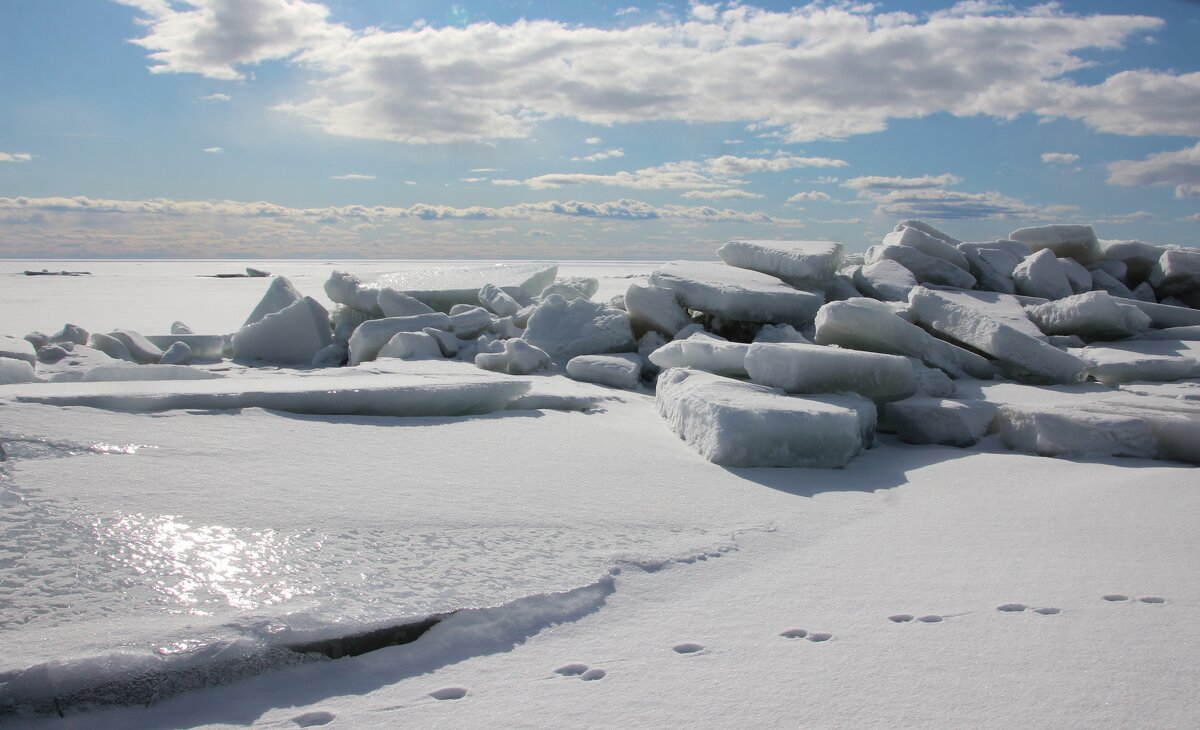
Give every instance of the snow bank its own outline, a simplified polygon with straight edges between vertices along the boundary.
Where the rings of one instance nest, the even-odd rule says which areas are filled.
[[[876,418],[875,406],[867,400],[853,396],[830,396],[819,398],[802,398],[785,395],[781,390],[737,381],[706,373],[674,367],[660,374],[655,401],[656,408],[671,430],[706,459],[717,464],[734,467],[842,467],[871,444]]]

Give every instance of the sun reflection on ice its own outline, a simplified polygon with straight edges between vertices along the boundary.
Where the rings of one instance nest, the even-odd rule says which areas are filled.
[[[279,603],[316,590],[315,586],[299,584],[292,579],[293,570],[289,561],[293,538],[279,535],[273,530],[240,530],[219,525],[191,525],[172,515],[146,515],[135,513],[95,521],[94,527],[101,551],[113,562],[139,575],[143,575],[164,604],[181,606],[194,613],[206,613],[205,608],[215,609],[223,605],[239,610],[249,610]]]

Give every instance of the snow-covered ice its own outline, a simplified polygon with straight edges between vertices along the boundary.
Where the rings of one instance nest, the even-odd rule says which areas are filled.
[[[377,277],[372,286],[387,287],[403,292],[438,311],[447,311],[455,304],[479,304],[479,291],[487,284],[495,285],[519,302],[526,303],[553,282],[558,272],[557,265],[544,263],[497,263],[489,265],[467,266],[446,266],[390,272]]]
[[[937,444],[960,447],[973,446],[986,435],[996,415],[997,406],[985,401],[954,400],[923,397],[914,397],[885,404],[881,416],[904,442],[915,444]]]
[[[550,295],[538,305],[530,317],[522,338],[556,359],[565,360],[581,355],[636,351],[637,347],[628,313],[582,298],[569,302],[558,295]]]
[[[977,280],[965,268],[965,264],[961,267],[942,258],[930,255],[916,248],[905,245],[879,245],[868,248],[866,260],[868,265],[887,260],[897,263],[910,271],[919,283],[931,283],[967,289],[974,287]],[[915,235],[925,235],[912,229],[907,230],[913,230]]]
[[[26,340],[16,336],[8,335],[0,335],[0,358],[4,358],[20,360],[32,365],[36,364],[37,359],[34,346]]]
[[[790,324],[798,327],[810,323],[824,300],[821,294],[796,289],[771,276],[746,269],[740,269],[717,263],[686,262],[676,261],[664,265],[655,270],[650,278],[654,285],[673,290],[679,302],[686,307],[729,320],[740,321]]]
[[[1066,269],[1050,249],[1043,249],[1028,256],[1013,269],[1013,277],[1017,291],[1022,295],[1051,300],[1066,298],[1075,293],[1068,278]]]
[[[643,330],[654,330],[666,335],[672,335],[692,322],[687,313],[677,300],[673,290],[638,282],[634,282],[625,293],[624,298],[625,309],[629,314],[634,325]]]
[[[1086,340],[1115,340],[1133,336],[1149,328],[1151,322],[1150,317],[1133,305],[1120,303],[1105,292],[1089,292],[1029,307],[1025,310],[1032,321],[1047,335],[1077,335]]]
[[[856,268],[853,277],[854,283],[864,294],[883,301],[906,301],[910,292],[919,284],[912,272],[896,261],[883,259]]]
[[[419,332],[428,327],[447,330],[451,327],[449,315],[441,312],[433,313],[368,320],[358,325],[350,336],[348,341],[349,361],[352,366],[374,359],[381,348],[398,332]]]
[[[566,364],[566,372],[573,379],[628,390],[636,388],[640,382],[643,368],[643,360],[639,354],[620,354],[618,355],[581,355],[573,358]]]
[[[232,348],[236,358],[284,364],[309,365],[320,350],[331,344],[333,337],[328,311],[312,297],[304,297],[278,311],[269,313],[256,322],[245,325],[232,336]]]
[[[698,333],[665,344],[651,352],[648,359],[656,366],[662,369],[677,367],[685,367],[717,374],[738,377],[747,377],[745,358],[750,346],[744,343],[730,342],[706,333]]]
[[[778,389],[747,383],[684,368],[671,368],[660,375],[655,401],[658,410],[672,431],[708,460],[718,465],[737,467],[842,467],[869,445],[874,432],[876,409],[869,400],[853,396],[793,397]]]
[[[253,324],[263,319],[266,315],[278,312],[304,298],[286,276],[277,276],[272,278],[271,282],[259,303],[242,324],[247,325]]]
[[[831,278],[837,271],[841,264],[844,248],[844,244],[825,241],[750,240],[732,240],[719,247],[716,252],[723,261],[730,266],[761,272],[797,286],[816,285]]]
[[[1101,247],[1094,230],[1091,225],[1069,224],[1052,224],[1043,226],[1021,228],[1012,232],[1008,238],[1025,244],[1034,252],[1047,250],[1057,257],[1070,257],[1082,264],[1089,264],[1101,256]]]
[[[913,367],[906,358],[892,355],[794,343],[756,343],[751,345],[745,356],[745,367],[752,381],[759,384],[781,388],[790,393],[854,393],[879,401],[903,399],[914,394],[917,388],[917,380]]]

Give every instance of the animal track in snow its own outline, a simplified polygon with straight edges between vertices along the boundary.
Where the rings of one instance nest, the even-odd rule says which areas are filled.
[[[468,691],[466,688],[458,687],[446,687],[429,693],[430,696],[438,700],[457,700],[465,697]]]
[[[1011,613],[1023,612],[1029,610],[1040,615],[1056,615],[1061,613],[1061,609],[1056,607],[1042,607],[1030,609],[1027,605],[1020,603],[1006,603],[997,607],[997,611]]]
[[[555,670],[555,673],[564,676],[579,676],[587,672],[589,668],[586,665],[578,663],[572,663],[563,666]]]
[[[584,681],[594,681],[602,679],[606,676],[606,671],[602,669],[590,669],[580,674],[580,679]]]
[[[888,617],[889,620],[895,623],[905,623],[910,622],[914,620],[914,616],[910,614],[895,614]]]
[[[326,711],[311,711],[293,717],[292,721],[300,727],[310,727],[323,725],[332,721],[336,716],[334,713]]]
[[[695,643],[688,642],[675,645],[673,649],[676,653],[685,655],[698,653],[704,650],[705,646]]]
[[[940,615],[934,614],[928,614],[917,617],[917,621],[925,623],[939,623],[944,621],[944,617]]]
[[[1166,603],[1166,599],[1159,596],[1151,595],[1136,598],[1134,601],[1147,604],[1162,604]],[[1103,600],[1111,602],[1123,602],[1131,600],[1129,596],[1122,594],[1107,594],[1101,597]]]
[[[806,639],[811,642],[818,643],[827,641],[831,639],[833,634],[825,632],[809,632],[805,629],[796,628],[783,631],[780,636],[791,639]]]

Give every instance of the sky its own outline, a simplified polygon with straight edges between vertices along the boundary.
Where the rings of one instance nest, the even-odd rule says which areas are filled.
[[[1200,1],[1162,0],[1011,4],[993,1],[759,3],[617,2],[318,0],[5,0],[0,7],[0,257],[541,258],[568,260],[711,258],[715,247],[732,238],[841,241],[852,251],[866,250],[902,219],[920,218],[964,240],[995,240],[1022,226],[1059,222],[1092,223],[1100,237],[1200,247]]]

